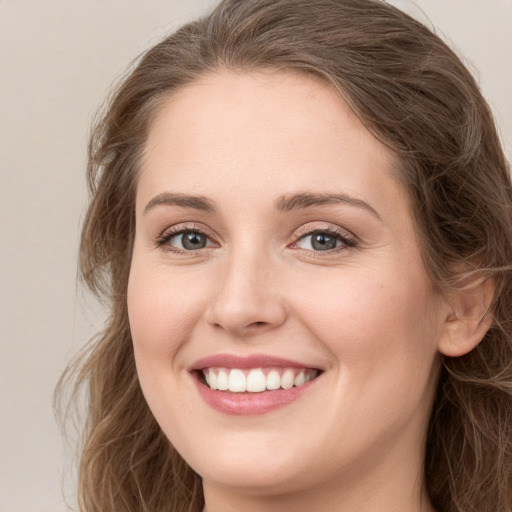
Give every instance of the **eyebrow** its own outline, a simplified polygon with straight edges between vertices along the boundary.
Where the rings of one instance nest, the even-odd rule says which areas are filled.
[[[360,199],[344,194],[329,194],[304,192],[288,196],[282,196],[274,202],[274,208],[279,212],[284,212],[321,205],[338,204],[345,204],[363,209],[371,213],[380,220],[382,220],[380,215],[374,208],[364,201]]]
[[[169,193],[165,192],[156,196],[144,207],[144,214],[145,214],[157,206],[162,205],[186,207],[208,212],[216,211],[211,200],[203,196],[189,195],[177,193]]]
[[[334,204],[345,204],[363,209],[371,213],[381,221],[381,217],[375,209],[363,200],[344,194],[331,194],[303,192],[290,195],[284,195],[278,198],[274,203],[274,209],[279,212],[287,212],[295,210],[309,208],[314,206]],[[209,212],[215,212],[216,209],[213,202],[205,196],[165,192],[154,197],[144,208],[144,214],[157,206],[163,205],[170,206],[179,206]]]

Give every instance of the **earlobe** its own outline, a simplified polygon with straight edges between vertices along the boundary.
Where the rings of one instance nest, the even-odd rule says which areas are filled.
[[[481,279],[468,285],[448,298],[449,311],[445,318],[444,330],[438,344],[438,350],[444,355],[451,357],[458,357],[468,353],[480,343],[492,324],[493,316],[490,307],[493,299],[495,286],[493,278]]]

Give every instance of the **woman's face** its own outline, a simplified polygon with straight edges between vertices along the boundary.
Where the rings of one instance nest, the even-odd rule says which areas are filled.
[[[203,477],[205,485],[278,493],[329,485],[347,485],[396,473],[411,464],[420,472],[424,437],[438,369],[437,346],[446,319],[444,303],[436,296],[422,264],[406,192],[392,175],[393,155],[368,132],[335,91],[314,79],[295,74],[263,72],[239,73],[224,71],[206,77],[174,94],[161,108],[150,129],[136,197],[136,232],[128,294],[128,308],[138,374],[146,400],[163,431],[189,464]]]

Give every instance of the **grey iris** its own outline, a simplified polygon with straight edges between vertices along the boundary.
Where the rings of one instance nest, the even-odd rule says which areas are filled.
[[[329,234],[323,233],[313,233],[311,236],[311,244],[314,249],[320,251],[324,251],[336,248],[337,239]]]
[[[203,248],[206,246],[207,238],[206,236],[200,233],[196,232],[187,232],[182,235],[182,244],[185,249],[191,250],[195,250]]]

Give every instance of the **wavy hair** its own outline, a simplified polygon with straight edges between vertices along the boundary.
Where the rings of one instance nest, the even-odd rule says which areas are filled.
[[[134,202],[138,167],[151,121],[162,102],[174,91],[219,68],[248,72],[256,69],[289,70],[318,77],[334,87],[368,129],[395,154],[398,162],[397,176],[408,191],[426,270],[439,290],[448,294],[471,282],[494,279],[493,324],[480,344],[466,356],[443,359],[426,445],[425,477],[431,501],[439,512],[512,512],[512,189],[508,166],[488,107],[474,79],[453,51],[425,26],[380,0],[224,0],[209,15],[186,25],[143,54],[110,98],[91,136],[87,174],[91,200],[83,225],[79,266],[84,285],[108,302],[110,314],[105,329],[68,369],[60,383],[60,391],[71,382],[76,394],[85,388],[88,399],[79,470],[79,504],[81,512],[200,512],[203,502],[200,477],[186,464],[162,433],[145,402],[137,379],[127,314],[126,295],[134,233]]]

